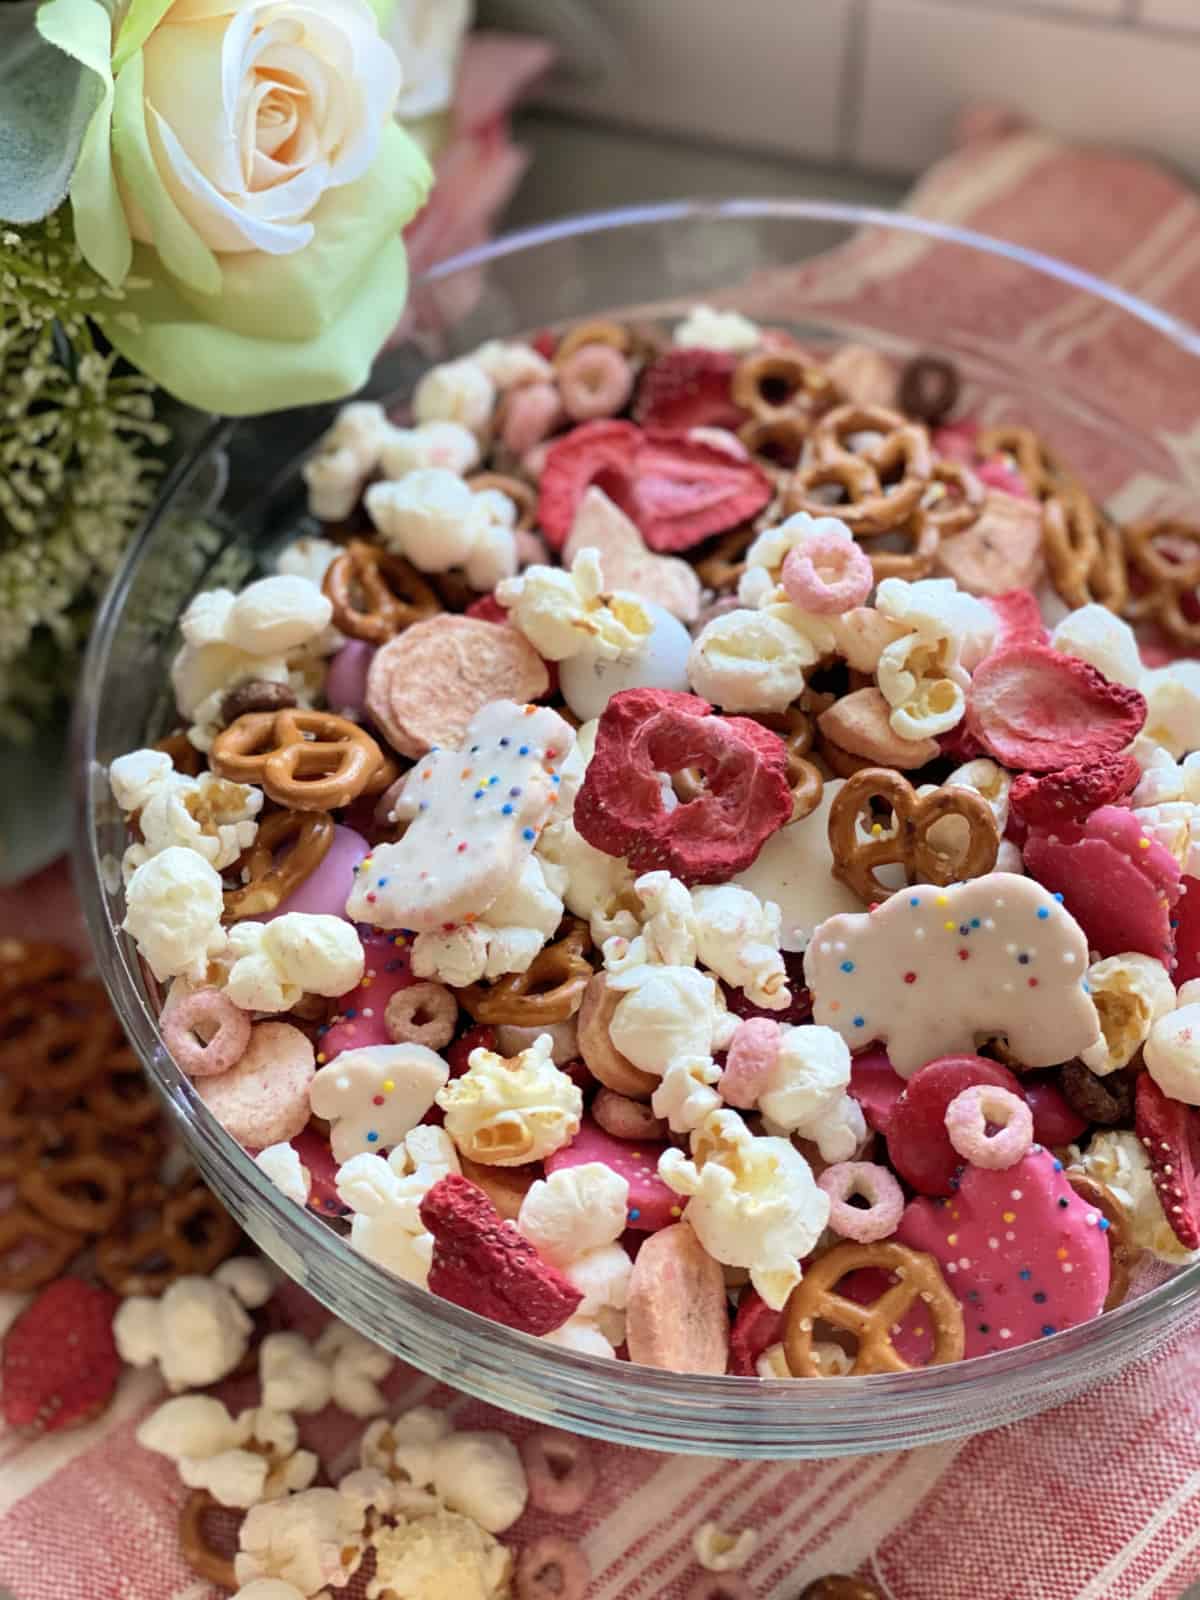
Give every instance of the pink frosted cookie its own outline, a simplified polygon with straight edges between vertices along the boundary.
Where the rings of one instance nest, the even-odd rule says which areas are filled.
[[[254,1025],[246,1051],[232,1068],[218,1076],[197,1080],[196,1090],[211,1112],[237,1142],[255,1151],[291,1139],[306,1126],[310,1116],[309,1091],[316,1071],[312,1043],[296,1028],[284,1022],[268,1021]]]
[[[273,913],[261,916],[258,920],[268,922],[291,912],[345,916],[346,903],[354,883],[356,869],[370,851],[367,841],[352,829],[336,824],[330,847],[313,873],[282,901]]]
[[[1034,1146],[1018,1164],[1003,1171],[966,1167],[957,1194],[945,1200],[916,1199],[908,1205],[895,1237],[902,1243],[935,1256],[963,1307],[967,1358],[1011,1348],[1083,1323],[1100,1313],[1107,1294],[1111,1267],[1106,1218],[1075,1194],[1063,1173],[1062,1163],[1042,1146]]]
[[[920,885],[898,892],[870,913],[836,914],[817,927],[805,955],[805,977],[812,994],[814,1022],[836,1029],[853,1049],[883,1040],[895,1070],[906,1079],[932,1058],[972,1052],[978,1035],[1004,1034],[1015,1057],[1028,1067],[1055,1065],[1081,1054],[1100,1038],[1099,1016],[1083,985],[1090,955],[1083,931],[1053,895],[1033,880],[1006,873],[994,873],[943,889]]]
[[[318,1056],[319,1064],[323,1065],[345,1050],[392,1042],[386,1026],[387,1003],[395,993],[417,982],[411,971],[409,942],[403,935],[371,932],[362,937],[365,965],[363,980],[355,989],[339,998],[333,1021],[321,1032]]]
[[[628,1226],[642,1233],[655,1232],[679,1220],[682,1210],[680,1198],[658,1175],[658,1159],[669,1146],[664,1143],[619,1139],[605,1132],[592,1119],[585,1117],[579,1132],[571,1143],[545,1157],[545,1169],[548,1176],[561,1169],[597,1162],[609,1167],[626,1179],[629,1185],[628,1204]]]
[[[1022,851],[1027,871],[1049,889],[1056,892],[1102,958],[1131,951],[1148,955],[1169,964],[1173,947],[1172,910],[1181,892],[1180,866],[1163,846],[1146,834],[1134,812],[1120,806],[1103,806],[1088,816],[1081,826],[1065,827],[1056,832],[1031,831]]]

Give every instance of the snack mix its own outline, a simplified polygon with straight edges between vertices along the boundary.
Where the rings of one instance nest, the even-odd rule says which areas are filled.
[[[1200,667],[1200,531],[1169,520],[1119,527],[1027,426],[981,427],[955,369],[931,355],[900,365],[859,346],[816,354],[785,333],[699,307],[674,329],[600,321],[480,349],[428,371],[404,411],[348,404],[304,468],[313,525],[246,589],[196,594],[170,674],[179,721],[166,738],[111,763],[111,792],[128,821],[124,924],[162,996],[162,1037],[208,1110],[294,1204],[310,1207],[370,1262],[465,1308],[574,1352],[685,1372],[800,1379],[909,1370],[1012,1349],[1084,1323],[1200,1248]],[[236,1574],[254,1600],[341,1583],[390,1498],[456,1479],[476,1446],[408,1416],[338,1491],[317,1487],[289,1422],[295,1393],[235,1419],[165,1407],[150,1430],[193,1487],[221,1497],[300,1488],[294,1529],[267,1501],[248,1514]],[[440,1493],[436,1512],[381,1539],[378,1560],[431,1561],[439,1548],[503,1588],[494,1536],[509,1515]],[[150,1309],[124,1306],[126,1347],[183,1385],[167,1326],[187,1309],[244,1350],[245,1309],[173,1303],[179,1286]],[[54,1176],[62,1223],[101,1236],[106,1227]],[[574,1552],[529,1552],[571,1590]],[[64,1164],[97,1159],[80,1125]]]

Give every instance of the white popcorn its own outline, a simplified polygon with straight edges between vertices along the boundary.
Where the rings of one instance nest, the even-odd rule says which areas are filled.
[[[391,430],[382,406],[372,402],[354,402],[342,408],[333,425],[318,442],[315,452],[300,469],[309,491],[309,508],[313,515],[325,521],[339,522],[352,512],[367,481],[378,465],[383,444]]]
[[[285,655],[316,638],[329,626],[332,616],[332,604],[319,587],[307,578],[277,573],[254,582],[238,593],[228,612],[224,630],[224,642],[255,656]]]
[[[866,1135],[866,1127],[859,1104],[845,1092],[850,1080],[850,1055],[846,1044],[834,1030],[816,1024],[781,1028],[778,1057],[758,1098],[758,1107],[776,1132],[799,1135],[816,1143],[824,1160],[831,1162],[848,1160]]]
[[[513,341],[489,340],[477,348],[470,358],[482,368],[497,389],[506,389],[534,382],[553,382],[554,369],[551,363],[529,344]]]
[[[712,1521],[706,1521],[693,1534],[693,1549],[699,1564],[706,1571],[721,1573],[736,1570],[743,1566],[752,1554],[758,1542],[758,1533],[748,1528],[735,1535],[726,1532]]]
[[[603,1163],[594,1162],[561,1169],[533,1183],[523,1198],[517,1219],[517,1228],[553,1265],[564,1266],[590,1251],[616,1241],[626,1226],[629,1185],[625,1178]]]
[[[676,1149],[666,1151],[659,1159],[659,1174],[674,1191],[690,1196],[684,1216],[709,1254],[724,1264],[749,1268],[752,1285],[773,1310],[781,1309],[801,1275],[799,1260],[811,1253],[828,1221],[830,1200],[817,1186],[807,1162],[786,1138],[755,1138],[736,1112],[714,1111],[692,1137],[692,1160]]]
[[[442,469],[461,477],[479,465],[480,453],[478,441],[472,431],[460,423],[451,421],[427,422],[415,428],[393,428],[389,432],[380,452],[380,464],[384,478],[390,480],[402,479],[410,473],[430,468]]]
[[[1163,846],[1176,860],[1184,874],[1193,877],[1200,876],[1200,803],[1185,801],[1169,801],[1154,805],[1135,807],[1134,812],[1145,834]]]
[[[417,977],[434,979],[457,988],[510,973],[526,971],[561,922],[564,900],[550,885],[547,874],[557,882],[564,876],[560,870],[532,855],[524,860],[518,878],[498,895],[479,922],[460,924],[449,932],[419,933],[412,942],[412,970]]]
[[[919,740],[947,732],[963,719],[969,677],[959,662],[957,644],[952,638],[919,632],[906,635],[883,648],[876,667],[876,681],[891,709],[888,723],[901,739]]]
[[[254,842],[264,795],[251,786],[226,780],[209,771],[195,778],[176,772],[168,754],[146,749],[117,758],[110,766],[109,781],[118,804],[127,815],[137,812],[141,840],[127,847],[121,864],[126,883],[141,863],[173,846],[194,850],[218,870],[232,865]]]
[[[944,781],[947,786],[967,788],[982,796],[991,807],[1002,837],[1007,824],[1009,813],[1009,797],[1013,779],[1010,773],[989,758],[977,758],[953,770]]]
[[[121,927],[130,934],[159,983],[180,975],[198,983],[205,979],[210,960],[224,951],[229,940],[220,920],[224,911],[222,879],[213,866],[191,848],[172,845],[138,866],[126,886],[126,914]]]
[[[511,1059],[483,1049],[471,1051],[467,1073],[447,1083],[435,1097],[445,1113],[445,1127],[460,1152],[478,1163],[512,1167],[539,1160],[568,1143],[578,1131],[582,1114],[582,1094],[572,1080],[555,1066],[552,1059],[552,1042],[548,1035],[541,1035],[532,1046]]]
[[[395,1363],[390,1353],[361,1334],[335,1319],[323,1329],[314,1346],[316,1355],[328,1364],[330,1373],[330,1395],[334,1405],[353,1416],[364,1419],[376,1416],[386,1409],[387,1402],[378,1385],[390,1375]]]
[[[759,610],[738,609],[719,616],[707,623],[693,644],[688,663],[688,675],[694,691],[726,712],[783,711],[805,690],[805,672],[815,666],[821,653],[811,638],[793,624],[798,615],[790,605]]]
[[[199,1395],[186,1395],[166,1402],[140,1423],[135,1437],[141,1446],[172,1459],[187,1487],[207,1489],[221,1505],[243,1509],[308,1486],[320,1465],[314,1454],[297,1449],[298,1433],[292,1417],[261,1406],[241,1413],[235,1420],[218,1400]]]
[[[546,660],[565,661],[583,654],[602,661],[644,652],[655,625],[647,604],[634,594],[625,592],[604,593],[599,552],[589,546],[577,552],[570,570],[536,565],[500,585],[495,598],[510,611],[511,620]]]
[[[413,411],[417,422],[448,421],[458,422],[479,436],[488,428],[496,398],[496,386],[482,365],[476,360],[465,358],[433,367],[420,381],[413,396]]]
[[[664,870],[642,874],[635,882],[634,887],[642,908],[642,927],[626,953],[626,960],[632,964],[650,963],[672,966],[688,966],[695,962],[697,953],[696,930],[692,899],[687,887]]]
[[[751,890],[732,883],[692,889],[691,896],[699,960],[732,987],[741,989],[752,1003],[767,1009],[784,1009],[791,1001],[786,971],[780,951],[781,915],[778,905],[771,901],[762,902]]]
[[[416,1406],[391,1421],[381,1420],[371,1422],[360,1440],[359,1450],[362,1467],[380,1470],[398,1481],[406,1481],[418,1488],[432,1487],[435,1476],[435,1456],[437,1448],[452,1432],[450,1421],[443,1413],[426,1406]]]
[[[440,1508],[435,1511],[378,1531],[373,1540],[376,1550],[376,1575],[366,1588],[367,1600],[509,1600],[512,1554],[474,1520]]]
[[[1146,743],[1140,751],[1133,750],[1142,769],[1142,775],[1130,799],[1134,808],[1147,808],[1167,803],[1187,803],[1200,806],[1200,752],[1195,752],[1179,762],[1163,747]]]
[[[624,968],[611,957],[626,941],[608,940],[604,950],[610,987],[623,995],[614,1010],[609,1029],[613,1046],[639,1069],[661,1076],[677,1056],[706,1057],[725,1046],[734,1032],[714,978],[691,967],[640,965]]]
[[[258,1309],[270,1300],[275,1290],[276,1278],[271,1266],[260,1257],[236,1256],[227,1259],[214,1270],[212,1279],[228,1289],[246,1309]]]
[[[1111,681],[1135,688],[1140,688],[1143,668],[1135,634],[1129,624],[1100,604],[1090,603],[1070,612],[1052,629],[1051,642],[1053,647],[1093,666]]]
[[[528,1495],[525,1473],[517,1448],[507,1436],[496,1431],[465,1431],[448,1434],[435,1446],[433,1488],[448,1510],[462,1514],[493,1535],[512,1527],[524,1511]]]
[[[331,563],[342,553],[342,547],[329,540],[315,536],[304,536],[292,542],[283,549],[276,560],[276,571],[281,574],[304,578],[318,586],[322,585]]]
[[[121,1359],[138,1368],[157,1362],[166,1386],[173,1392],[206,1386],[228,1375],[240,1363],[248,1348],[253,1325],[240,1300],[229,1288],[210,1278],[188,1275],[171,1284],[159,1299],[134,1295],[122,1301],[113,1322],[114,1337]]]
[[[544,1342],[585,1355],[616,1359],[616,1347],[608,1340],[594,1321],[575,1314],[557,1328],[549,1333],[541,1336]]]
[[[1165,748],[1177,761],[1200,747],[1200,661],[1182,658],[1160,669],[1145,672],[1138,686],[1147,699],[1148,714],[1142,736]]]
[[[672,333],[672,341],[675,346],[741,353],[755,349],[761,341],[761,330],[758,325],[739,312],[718,310],[702,304],[693,307]]]
[[[305,993],[333,997],[347,993],[361,981],[364,969],[363,947],[351,923],[336,915],[292,912],[265,923],[241,921],[229,931],[229,950],[233,960],[225,986],[229,997],[243,1010],[275,1013],[290,1010]]]
[[[912,582],[897,578],[882,580],[876,591],[875,605],[879,613],[891,621],[928,639],[944,639],[952,642],[954,659],[969,673],[993,647],[998,629],[996,614],[984,601],[958,588],[952,578],[922,579]]]
[[[589,844],[578,832],[570,815],[557,817],[542,830],[534,851],[542,861],[561,868],[567,876],[563,896],[565,907],[573,914],[587,920],[593,941],[599,948],[609,938],[615,936],[631,939],[638,930],[638,921],[631,908],[634,901],[634,874],[624,859],[608,855]]]
[[[1143,1057],[1147,1071],[1167,1096],[1189,1105],[1200,1106],[1200,985],[1194,980],[1180,991],[1180,1005],[1155,1021],[1145,1042]],[[1190,993],[1185,999],[1184,990]]]
[[[1163,963],[1139,952],[1128,952],[1091,964],[1086,975],[1086,982],[1099,1017],[1102,1033],[1101,1039],[1083,1053],[1082,1060],[1096,1076],[1105,1076],[1127,1065],[1146,1040],[1155,1022],[1173,1009],[1176,1002],[1175,988]]]
[[[1152,1172],[1145,1150],[1136,1133],[1128,1130],[1104,1130],[1093,1136],[1083,1157],[1083,1166],[1087,1174],[1110,1190],[1129,1220],[1131,1241],[1135,1246],[1147,1250],[1159,1260],[1172,1265],[1182,1265],[1200,1259],[1200,1252],[1189,1251],[1178,1240],[1165,1216],[1154,1184]]]
[[[276,1411],[310,1413],[322,1410],[331,1399],[331,1375],[325,1363],[302,1334],[292,1331],[269,1334],[259,1347],[259,1374],[263,1406]]]
[[[421,1126],[413,1128],[386,1158],[362,1153],[341,1164],[337,1176],[337,1193],[355,1214],[351,1226],[351,1246],[364,1256],[422,1287],[426,1286],[434,1242],[420,1218],[419,1207],[427,1191],[441,1178],[460,1169],[453,1143],[443,1128]]]
[[[625,1341],[625,1315],[628,1298],[628,1290],[633,1262],[620,1243],[609,1243],[590,1250],[567,1264],[563,1270],[568,1281],[583,1294],[583,1298],[573,1315],[593,1323],[614,1347]]]
[[[651,1098],[651,1108],[655,1116],[667,1122],[674,1133],[690,1133],[721,1105],[721,1097],[713,1086],[720,1080],[720,1070],[709,1055],[678,1055],[671,1060]]]
[[[441,572],[464,562],[475,544],[474,497],[471,490],[457,475],[443,468],[422,468],[399,480],[374,483],[364,498],[367,511],[386,548],[406,558],[421,572]]]
[[[262,1578],[274,1578],[294,1585],[306,1597],[315,1595],[324,1585],[343,1588],[358,1568],[365,1550],[362,1515],[354,1501],[331,1488],[318,1488],[252,1507],[239,1530],[239,1550],[235,1560],[235,1571],[239,1584]]]
[[[773,585],[778,582],[787,555],[814,536],[832,537],[848,542],[853,542],[853,535],[845,523],[834,514],[814,516],[806,512],[796,512],[779,523],[760,532],[747,549],[744,559],[747,572],[763,572],[770,578]]]
[[[298,1153],[289,1142],[279,1142],[263,1149],[255,1156],[255,1163],[276,1186],[285,1197],[302,1206],[306,1206],[311,1192],[312,1181],[310,1172],[303,1164]]]
[[[519,567],[518,547],[515,532],[515,505],[497,489],[475,493],[475,508],[473,518],[475,542],[463,565],[463,573],[468,585],[479,592],[490,592],[503,581],[512,579]]]

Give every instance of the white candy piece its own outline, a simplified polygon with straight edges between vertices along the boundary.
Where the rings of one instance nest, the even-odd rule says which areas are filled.
[[[484,1165],[514,1166],[540,1160],[571,1141],[579,1129],[583,1106],[581,1092],[571,1079],[554,1065],[549,1035],[540,1035],[534,1044],[512,1059],[484,1049],[473,1049],[468,1059],[468,1072],[441,1087],[435,1099],[445,1113],[445,1128],[461,1154]]]
[[[241,1524],[235,1572],[239,1583],[246,1584],[258,1578],[272,1578],[293,1584],[307,1598],[327,1584],[341,1589],[361,1564],[364,1548],[362,1517],[354,1501],[331,1488],[308,1489],[287,1499],[254,1506]]]
[[[523,1198],[517,1219],[517,1228],[548,1262],[563,1267],[593,1250],[616,1241],[626,1226],[629,1186],[625,1178],[603,1163],[588,1163],[561,1169],[533,1183]]]
[[[502,390],[535,382],[553,381],[554,369],[551,363],[529,344],[519,341],[488,340],[475,350],[469,358],[482,369],[497,388]]]
[[[310,1172],[302,1163],[299,1155],[289,1142],[279,1142],[264,1148],[255,1156],[255,1163],[276,1186],[285,1197],[302,1206],[306,1206],[311,1192],[312,1180]]]
[[[651,601],[645,599],[642,604],[651,621],[651,633],[640,650],[614,657],[596,656],[585,652],[562,663],[559,674],[561,692],[572,712],[584,722],[599,717],[614,694],[631,688],[650,688],[679,692],[689,691],[688,663],[692,646],[691,636],[681,622],[667,610]]]
[[[172,1392],[207,1386],[230,1374],[244,1357],[254,1325],[233,1290],[212,1279],[189,1274],[170,1285],[159,1300],[134,1295],[122,1301],[113,1322],[114,1337],[121,1359],[138,1368],[158,1363],[164,1382]]]
[[[340,1164],[361,1153],[381,1153],[399,1144],[427,1113],[448,1076],[447,1062],[423,1045],[408,1043],[366,1046],[343,1051],[315,1074],[310,1089],[310,1106],[315,1115],[331,1121],[330,1139],[334,1157]]]
[[[861,911],[862,903],[856,895],[831,874],[833,860],[828,837],[828,816],[844,780],[826,780],[820,803],[809,816],[786,825],[768,838],[753,863],[732,880],[755,894],[762,903],[777,903],[781,912],[780,950],[795,953],[805,950],[814,929],[831,915]]]
[[[243,1010],[273,1013],[290,1010],[305,993],[334,997],[347,993],[360,982],[365,967],[361,942],[352,925],[340,916],[292,912],[265,924],[247,920],[235,924],[229,932],[229,949],[233,962],[224,986],[229,997]]]
[[[1155,1021],[1145,1042],[1143,1057],[1147,1071],[1167,1096],[1189,1105],[1200,1105],[1200,992],[1191,1003],[1184,1004]],[[1195,989],[1194,983],[1185,988]]]
[[[1105,1076],[1126,1066],[1145,1043],[1155,1022],[1173,1010],[1176,1003],[1175,989],[1163,963],[1139,952],[1128,952],[1093,963],[1087,970],[1086,981],[1099,1017],[1103,1036],[1080,1057],[1095,1075]]]
[[[178,975],[198,983],[205,979],[210,960],[223,952],[229,940],[221,922],[224,910],[222,879],[213,866],[191,848],[170,846],[139,865],[126,885],[126,914],[121,927],[130,934],[159,983]]]
[[[1148,711],[1143,737],[1164,748],[1178,761],[1200,747],[1200,661],[1182,658],[1160,669],[1145,672],[1138,686],[1146,698]]]
[[[675,1192],[691,1196],[683,1214],[710,1255],[723,1264],[748,1268],[753,1286],[773,1310],[781,1309],[801,1275],[799,1261],[812,1251],[828,1221],[830,1199],[817,1186],[807,1162],[786,1138],[756,1138],[733,1110],[713,1111],[692,1138],[692,1160],[674,1148],[660,1156],[658,1173]]]
[[[417,422],[451,421],[462,424],[478,436],[483,434],[489,426],[496,397],[496,386],[483,366],[475,359],[465,358],[433,367],[420,381],[413,396],[413,412]]]
[[[676,347],[695,348],[740,353],[755,349],[761,341],[761,330],[758,325],[739,312],[718,310],[704,304],[694,306],[673,331],[672,342]]]
[[[321,586],[331,564],[342,551],[342,547],[329,540],[315,536],[304,536],[287,545],[281,552],[276,561],[276,571],[281,574],[302,577],[316,585]]]

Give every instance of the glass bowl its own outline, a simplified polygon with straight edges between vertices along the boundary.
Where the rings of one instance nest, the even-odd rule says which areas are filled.
[[[212,1118],[166,1052],[156,1022],[159,998],[119,925],[124,911],[117,863],[126,839],[104,775],[111,758],[160,737],[174,720],[166,679],[181,611],[199,588],[246,582],[285,540],[309,526],[298,465],[337,408],[314,407],[245,423],[213,421],[196,449],[175,470],[109,591],[91,641],[75,723],[77,789],[76,872],[101,972],[128,1033],[206,1179],[265,1253],[339,1316],[417,1368],[502,1408],[583,1434],[654,1449],[744,1458],[802,1458],[906,1448],[981,1431],[1060,1403],[1155,1349],[1200,1311],[1200,1264],[1189,1267],[1091,1323],[1009,1352],[913,1373],[814,1382],[679,1375],[568,1353],[462,1310],[367,1263],[329,1226],[284,1198]],[[1138,422],[1172,386],[1200,384],[1200,338],[1162,313],[1068,266],[994,240],[905,216],[824,203],[735,201],[677,204],[573,219],[518,234],[448,262],[415,285],[402,339],[380,357],[365,393],[401,402],[427,367],[482,341],[598,314],[678,316],[699,299],[786,327],[812,346],[861,339],[902,358],[923,349],[954,359],[978,416],[1030,423],[1073,463],[1098,497],[1114,497],[1126,516],[1152,499],[1182,507],[1200,500],[1200,458]],[[1098,364],[1085,335],[1100,328],[1109,360]]]

